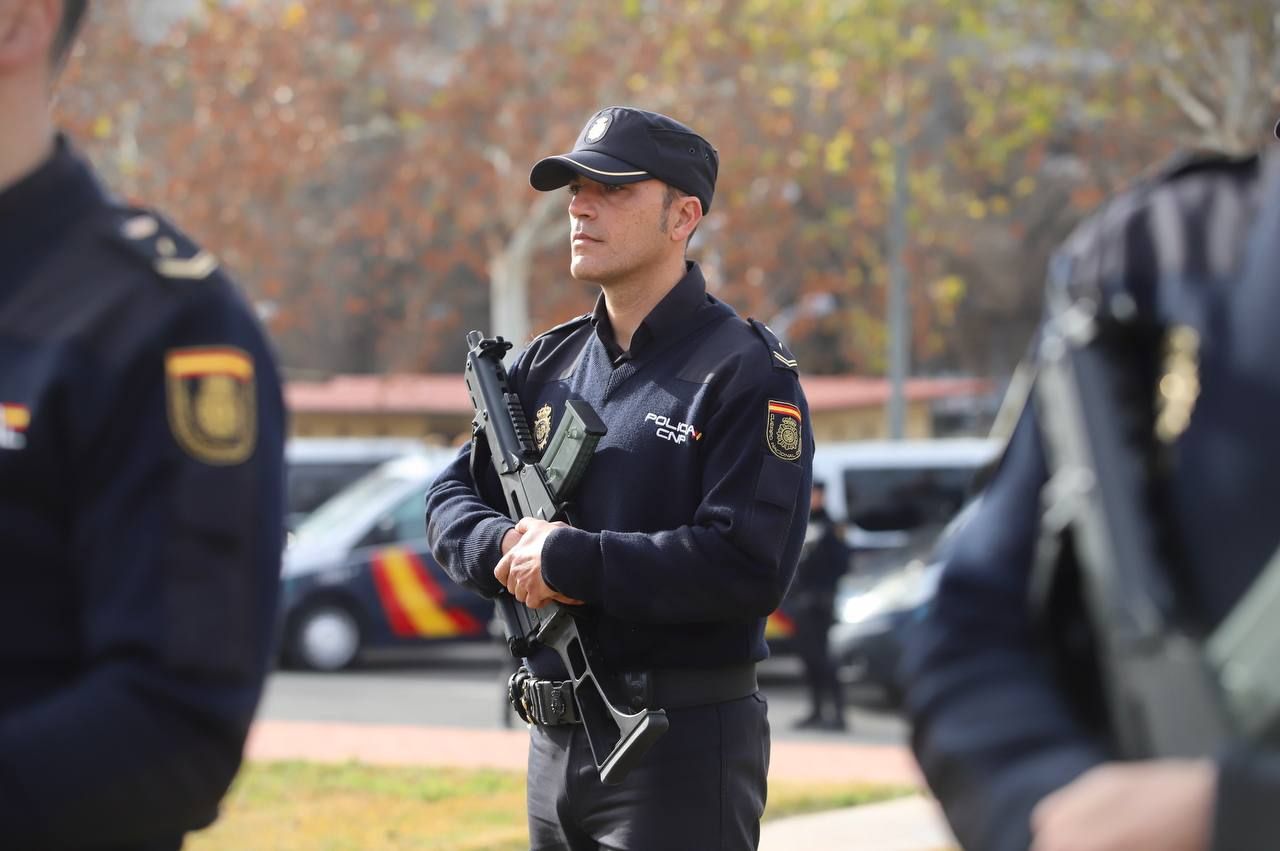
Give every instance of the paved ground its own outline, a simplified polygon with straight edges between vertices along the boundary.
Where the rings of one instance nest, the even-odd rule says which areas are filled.
[[[498,709],[500,666],[492,650],[482,645],[437,649],[415,656],[375,659],[356,671],[335,675],[276,672],[269,681],[266,697],[247,749],[251,758],[342,762],[350,760],[389,765],[471,766],[523,771],[528,739],[524,728],[502,729]],[[846,715],[851,731],[840,734],[794,730],[792,724],[808,711],[795,658],[773,658],[760,665],[761,687],[769,701],[772,736],[770,778],[776,780],[850,781],[924,787],[914,762],[904,745],[907,727],[889,711],[853,704]],[[763,826],[760,851],[846,851],[942,851],[955,845],[929,798],[917,796],[896,801],[769,822]]]
[[[941,851],[955,848],[955,841],[947,829],[935,801],[922,796],[914,796],[884,803],[783,819],[764,823],[759,851],[848,851],[855,848],[861,851]]]
[[[492,730],[431,726],[264,720],[256,722],[247,745],[250,759],[302,759],[325,762],[359,761],[390,765],[458,765],[520,770],[525,766],[527,734],[524,730]],[[931,802],[924,797],[781,820],[765,825],[760,851],[821,851],[856,848],[866,851],[936,851],[954,846]],[[816,742],[785,740],[772,744],[770,779],[854,781],[921,786],[920,775],[908,751],[900,745],[861,744],[837,741]]]
[[[270,676],[258,717],[271,720],[344,722],[500,730],[503,716],[514,719],[505,702],[506,669],[500,669],[494,647],[482,645],[432,649],[414,656],[403,654],[375,661],[356,670],[332,674],[279,671]],[[901,744],[906,741],[907,727],[889,708],[877,704],[874,689],[847,689],[851,701],[846,713],[849,731],[838,735],[826,732],[794,730],[793,724],[809,712],[798,660],[791,656],[766,660],[759,668],[762,694],[768,699],[772,741],[791,739],[814,742],[851,741],[862,744]]]
[[[522,728],[507,731],[445,727],[262,720],[255,724],[247,746],[250,759],[299,759],[334,762],[357,760],[378,764],[413,765],[459,765],[520,770],[525,767],[528,733]],[[919,786],[921,781],[914,762],[907,751],[898,745],[866,745],[832,742],[779,741],[772,744],[770,777],[777,779],[831,781],[845,780]]]

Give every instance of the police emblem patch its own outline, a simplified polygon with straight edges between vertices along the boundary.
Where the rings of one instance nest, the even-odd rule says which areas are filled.
[[[1200,391],[1199,359],[1200,341],[1198,333],[1191,327],[1184,325],[1175,325],[1168,333],[1164,342],[1164,369],[1157,385],[1157,414],[1155,426],[1156,437],[1164,444],[1172,444],[1188,428]]]
[[[552,408],[550,404],[545,404],[535,413],[534,428],[534,435],[538,449],[545,450],[551,432]]]
[[[767,406],[766,439],[769,450],[778,457],[788,461],[794,461],[800,458],[802,450],[801,426],[802,416],[799,408],[791,403],[769,400]]]
[[[585,134],[585,138],[587,142],[592,143],[599,141],[605,134],[611,124],[612,118],[611,114],[606,113],[598,116],[592,123]]]
[[[201,347],[169,350],[165,360],[168,415],[171,431],[179,445],[195,459],[214,465],[230,465],[242,463],[250,456],[256,444],[256,398],[253,360],[246,351],[231,347]]]

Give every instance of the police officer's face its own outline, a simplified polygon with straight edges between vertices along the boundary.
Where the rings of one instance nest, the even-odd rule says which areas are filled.
[[[664,227],[663,202],[666,186],[657,180],[647,180],[625,185],[608,185],[579,177],[570,183],[571,273],[574,278],[604,285],[636,276],[666,260],[672,250],[681,251],[680,244],[671,239],[669,226]]]
[[[49,52],[62,15],[62,0],[0,0],[0,77],[12,72],[38,67],[44,71],[49,59]]]

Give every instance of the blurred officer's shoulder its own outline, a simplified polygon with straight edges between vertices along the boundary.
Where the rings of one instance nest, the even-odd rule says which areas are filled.
[[[112,269],[125,280],[138,287],[145,287],[171,298],[209,297],[211,293],[230,296],[236,289],[214,254],[200,245],[159,212],[140,206],[111,206],[105,211],[101,225],[107,248],[115,255],[111,263]]]
[[[1103,308],[1149,315],[1156,309],[1158,282],[1190,278],[1207,282],[1231,273],[1240,260],[1241,242],[1259,202],[1262,159],[1259,155],[1237,155],[1198,150],[1176,154],[1140,176],[1079,223],[1054,256],[1050,269],[1050,287],[1067,286],[1070,301],[1089,299]]]
[[[8,313],[53,338],[75,337],[99,355],[130,357],[136,345],[178,324],[234,338],[258,339],[260,333],[253,311],[214,256],[157,211],[105,199],[90,213],[80,218],[51,260],[37,268],[28,287],[6,309]]]

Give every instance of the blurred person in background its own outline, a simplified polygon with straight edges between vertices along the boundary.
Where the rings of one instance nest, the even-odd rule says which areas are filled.
[[[1047,300],[1053,309],[1035,347],[1036,379],[976,516],[959,534],[932,608],[914,632],[904,671],[915,752],[963,847],[992,851],[1265,851],[1280,842],[1280,755],[1275,738],[1276,692],[1270,688],[1270,738],[1232,734],[1201,736],[1202,725],[1168,726],[1163,750],[1135,750],[1125,740],[1150,739],[1158,713],[1176,719],[1199,681],[1198,670],[1223,625],[1259,602],[1272,613],[1260,624],[1276,624],[1280,493],[1280,370],[1280,156],[1202,156],[1183,159],[1114,199],[1078,227],[1051,262]],[[1098,639],[1129,607],[1109,610],[1090,601],[1099,588],[1081,560],[1106,547],[1109,536],[1086,538],[1072,525],[1074,547],[1058,551],[1061,521],[1044,508],[1069,506],[1064,497],[1089,474],[1080,499],[1093,502],[1131,464],[1145,497],[1117,536],[1153,534],[1156,574],[1173,594],[1165,603],[1192,641],[1191,665],[1139,704],[1145,682],[1109,676],[1125,645]],[[1109,370],[1090,373],[1090,388],[1128,388],[1082,410],[1079,423],[1118,424],[1124,452],[1090,469],[1056,467],[1067,419],[1044,411],[1059,398],[1046,377],[1067,351],[1103,344]],[[1236,670],[1213,686],[1225,716],[1235,674],[1262,674],[1259,683],[1274,683],[1274,650],[1261,671]],[[1214,744],[1196,748],[1191,736]]]
[[[254,315],[210,256],[155,214],[126,207],[107,194],[86,161],[52,125],[51,90],[89,5],[81,0],[0,0],[0,278],[0,667],[0,845],[25,851],[59,848],[168,851],[182,847],[184,834],[210,824],[236,771],[269,664],[283,535],[283,407],[275,364]]]
[[[595,310],[535,337],[507,373],[542,449],[571,399],[588,401],[608,427],[574,497],[575,527],[528,518],[516,524],[501,509],[506,503],[486,453],[473,480],[468,449],[438,478],[427,495],[428,532],[437,559],[458,582],[490,597],[504,588],[533,609],[551,600],[574,606],[582,638],[599,652],[597,673],[608,685],[647,682],[648,708],[666,710],[670,727],[619,785],[602,785],[581,723],[562,710],[553,717],[534,712],[528,767],[528,817],[532,849],[755,849],[765,801],[769,745],[768,707],[758,691],[755,664],[767,655],[763,628],[792,578],[805,531],[813,449],[812,434],[795,360],[770,331],[707,293],[701,269],[685,257],[688,241],[711,205],[718,165],[716,149],[689,127],[664,115],[626,107],[607,107],[589,118],[571,152],[538,161],[529,178],[542,192],[568,187],[572,277],[601,287]],[[529,656],[524,688],[571,696],[567,675],[554,652]]]
[[[811,488],[810,514],[795,579],[784,607],[792,617],[795,627],[795,641],[804,669],[809,695],[810,712],[795,724],[796,728],[841,731],[846,729],[843,694],[829,650],[828,635],[834,620],[834,605],[837,583],[849,567],[849,551],[842,538],[838,527],[825,509],[825,483],[816,480]]]

